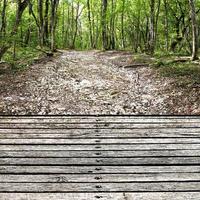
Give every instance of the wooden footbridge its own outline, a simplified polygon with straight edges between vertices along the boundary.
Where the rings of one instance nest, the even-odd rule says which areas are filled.
[[[49,116],[45,117],[10,117],[0,117],[0,200],[115,200],[196,200],[200,199],[200,117],[161,117],[149,116],[143,117],[123,116],[68,116],[64,117],[60,116],[54,117]]]

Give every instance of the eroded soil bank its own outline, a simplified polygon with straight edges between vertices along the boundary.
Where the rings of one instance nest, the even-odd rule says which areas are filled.
[[[5,115],[9,114],[16,115],[32,114],[36,115],[77,114],[161,114],[200,114],[200,88],[195,88],[189,89],[185,88],[175,87],[176,80],[162,77],[158,75],[157,71],[145,65],[131,68],[121,67],[132,63],[132,54],[129,52],[112,51],[108,52],[92,51],[63,51],[61,55],[47,62],[34,65],[21,72],[5,74],[0,75],[0,114]]]

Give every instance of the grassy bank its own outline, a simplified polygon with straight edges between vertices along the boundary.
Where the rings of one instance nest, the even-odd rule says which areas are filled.
[[[46,57],[46,53],[43,52],[35,48],[27,47],[16,47],[15,51],[14,48],[10,48],[4,56],[2,60],[10,66],[10,70],[13,71],[15,71],[22,70],[40,60],[45,57]]]
[[[200,85],[200,61],[196,61],[194,62],[190,60],[190,57],[177,55],[156,55],[153,58],[147,55],[138,55],[134,56],[134,62],[145,63],[149,63],[151,67],[152,67],[157,70],[160,75],[166,77],[168,77],[176,79],[177,86],[182,86],[184,87]]]

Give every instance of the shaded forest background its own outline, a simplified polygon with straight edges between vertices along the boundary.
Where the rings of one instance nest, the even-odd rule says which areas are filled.
[[[111,50],[115,49],[126,50],[133,50],[134,53],[144,53],[152,55],[156,54],[167,55],[171,54],[176,55],[192,55],[193,60],[197,59],[198,55],[198,41],[200,6],[200,1],[189,0],[22,0],[1,0],[0,9],[1,14],[0,25],[0,35],[1,39],[0,46],[0,58],[8,61],[26,58],[30,58],[36,54],[43,52],[49,55],[57,49],[78,49],[82,50],[91,49],[100,49]]]

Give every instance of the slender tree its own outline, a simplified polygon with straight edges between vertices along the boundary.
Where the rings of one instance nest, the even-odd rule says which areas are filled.
[[[165,27],[164,25],[165,38],[166,44],[165,42],[166,46],[165,44],[166,48],[167,52],[169,49],[169,21],[168,17],[169,19],[168,12],[169,14],[168,9],[168,0],[164,0],[164,5],[165,19]]]
[[[43,0],[38,0],[38,8],[39,22],[39,36],[40,46],[43,47],[44,45],[44,23],[43,8]]]
[[[122,0],[122,6],[121,21],[121,37],[122,47],[125,48],[126,44],[125,46],[125,41],[124,26],[124,22],[125,8],[125,1],[127,0]]]
[[[155,46],[155,0],[150,0],[150,22],[149,37],[149,52],[152,56],[154,54]]]
[[[24,11],[28,5],[29,0],[25,0],[21,1],[22,0],[17,0],[17,8],[15,20],[14,24],[12,28],[12,30],[9,36],[10,37],[11,37],[17,34],[18,28],[20,24],[22,16]],[[13,44],[8,43],[10,44],[5,44],[0,47],[0,60],[1,60],[3,56],[12,45]]]
[[[49,43],[48,39],[49,37],[49,16],[48,18],[49,14],[49,0],[46,0],[45,3],[45,7],[44,22],[44,36],[45,44],[48,45]]]
[[[78,32],[78,21],[80,16],[82,12],[81,10],[80,12],[80,3],[78,3],[76,9],[75,23],[74,36],[73,34],[72,48],[74,49],[75,48],[75,44]]]
[[[41,47],[40,50],[45,51],[43,47],[49,47],[53,52],[57,48],[79,48],[84,49],[91,48],[104,49],[106,50],[119,48],[123,49],[127,48],[132,49],[136,52],[147,52],[153,56],[155,50],[163,50],[163,46],[168,51],[187,53],[191,51],[193,60],[197,59],[198,53],[198,19],[200,16],[200,9],[196,6],[199,2],[192,0],[133,0],[63,0],[61,5],[58,0],[1,0],[0,9],[0,37],[1,35],[0,58],[11,47],[15,47],[16,53],[16,59],[18,59],[18,51],[22,50],[20,47],[24,48],[31,44],[31,48],[37,48],[38,44]],[[29,12],[24,9],[29,5]],[[13,10],[16,5],[17,9]]]
[[[94,47],[93,34],[92,26],[91,13],[91,7],[90,0],[87,0],[87,4],[88,16],[89,28],[90,42],[90,47],[94,48],[92,47]]]
[[[59,2],[59,0],[51,0],[51,16],[50,25],[51,29],[50,27],[51,37],[51,50],[52,52],[56,50],[55,41],[55,35],[57,20],[57,13]]]
[[[108,42],[107,27],[107,13],[108,1],[106,0],[102,0],[102,21],[101,19],[102,23],[102,36],[103,48],[104,50],[108,50]]]
[[[1,20],[0,33],[1,35],[0,36],[4,36],[5,35],[6,27],[6,14],[7,0],[3,0],[3,6],[1,14]]]
[[[199,59],[198,58],[198,40],[197,25],[196,15],[195,6],[195,0],[189,0],[191,14],[192,28],[192,58],[190,59],[195,60]]]
[[[116,44],[115,39],[115,1],[113,0],[111,0],[111,9],[110,24],[110,45],[109,49],[115,49]]]

